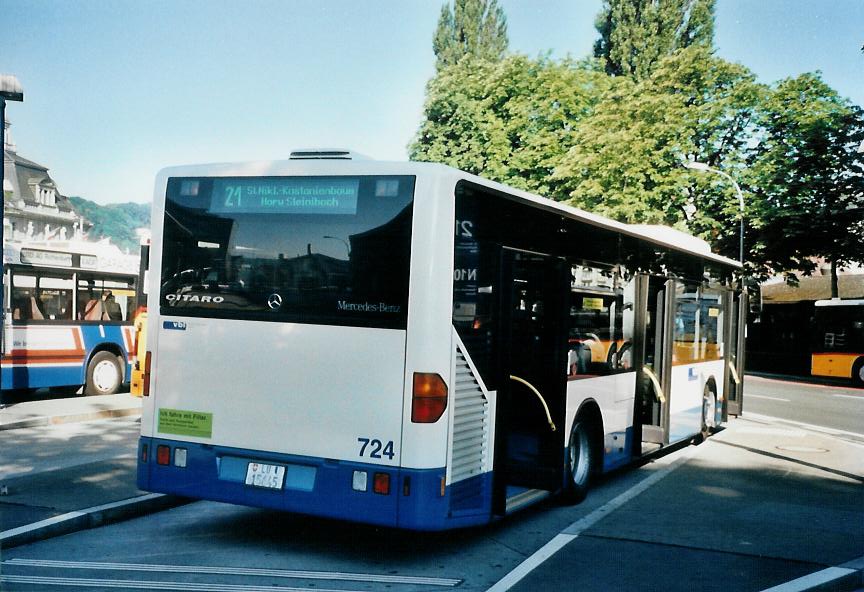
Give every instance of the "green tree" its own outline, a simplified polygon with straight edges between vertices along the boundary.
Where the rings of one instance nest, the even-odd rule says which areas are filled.
[[[452,11],[449,2],[443,5],[437,28],[433,40],[433,49],[437,59],[437,65],[439,69],[457,64],[462,57],[469,56],[489,61],[498,61],[506,54],[508,43],[506,17],[502,9],[497,4],[497,0],[455,0],[455,5]]]
[[[574,128],[591,110],[610,79],[590,63],[569,61],[555,62],[545,58],[533,59],[523,56],[510,56],[497,63],[467,60],[442,70],[428,84],[424,119],[409,150],[411,159],[443,163],[497,181],[552,197],[565,197],[551,174],[573,143]]]
[[[715,0],[604,0],[604,5],[595,22],[600,38],[595,42],[594,55],[603,60],[607,73],[645,79],[662,59],[680,49],[698,45],[709,49],[713,46]]]
[[[755,109],[763,91],[750,70],[711,55],[708,49],[698,46],[678,51],[662,60],[647,79],[639,81],[626,77],[615,77],[591,115],[580,123],[574,133],[573,146],[554,172],[572,205],[629,223],[652,223],[676,226],[706,238],[719,251],[734,258],[738,255],[737,231],[738,207],[733,189],[683,169],[682,161],[698,160],[723,169],[734,169],[741,160],[741,151],[748,141]]]
[[[751,191],[753,224],[757,238],[750,247],[753,258],[761,263],[759,271],[762,276],[794,271],[811,274],[820,258],[831,264],[832,274],[832,295],[837,296],[837,269],[855,262],[864,263],[864,158],[858,149],[864,139],[864,111],[841,97],[816,74],[810,73],[780,81],[761,105],[758,114],[758,142],[751,151],[746,179]]]

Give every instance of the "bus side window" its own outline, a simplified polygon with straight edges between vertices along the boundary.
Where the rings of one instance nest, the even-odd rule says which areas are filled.
[[[44,320],[44,316],[41,311],[35,296],[30,296],[28,304],[30,308],[30,314],[29,318],[33,320]]]
[[[97,321],[102,319],[102,304],[101,300],[93,299],[89,299],[85,305],[83,312],[83,320],[91,321],[95,320]]]

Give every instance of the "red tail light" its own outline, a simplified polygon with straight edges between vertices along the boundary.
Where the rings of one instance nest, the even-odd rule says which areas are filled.
[[[440,375],[432,373],[413,373],[412,423],[436,423],[446,410],[448,390],[446,384]]]
[[[378,494],[389,495],[390,489],[390,478],[389,474],[385,473],[375,473],[373,481],[373,491]]]
[[[171,455],[170,451],[170,447],[165,445],[158,445],[157,448],[157,463],[160,465],[166,466],[170,464],[170,459]]]
[[[150,381],[151,359],[151,352],[147,350],[145,357],[144,371],[142,378],[142,395],[146,397],[150,395]]]

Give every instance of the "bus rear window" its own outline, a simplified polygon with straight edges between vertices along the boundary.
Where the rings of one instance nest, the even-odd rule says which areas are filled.
[[[339,177],[270,177],[170,178],[167,185],[161,277],[160,313],[170,315],[389,328],[406,327],[414,176]]]

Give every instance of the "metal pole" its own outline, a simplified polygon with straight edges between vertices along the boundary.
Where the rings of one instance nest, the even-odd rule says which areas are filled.
[[[0,154],[2,154],[2,165],[0,165],[0,352],[5,353],[5,342],[6,304],[4,300],[5,292],[5,273],[4,258],[3,254],[5,250],[5,226],[4,222],[5,218],[5,191],[4,187],[5,181],[5,112],[6,102],[5,98],[0,97]]]
[[[730,181],[736,191],[739,203],[739,217],[740,221],[739,226],[739,260],[743,269],[744,261],[744,203],[743,194],[738,184],[731,175],[717,169],[711,168],[708,169],[719,174]]]
[[[732,183],[737,195],[739,203],[739,261],[743,270],[744,260],[744,220],[745,210],[743,194],[738,184],[732,176],[725,172],[700,162],[691,161],[682,163],[685,168],[698,171],[715,173],[723,177]]]

